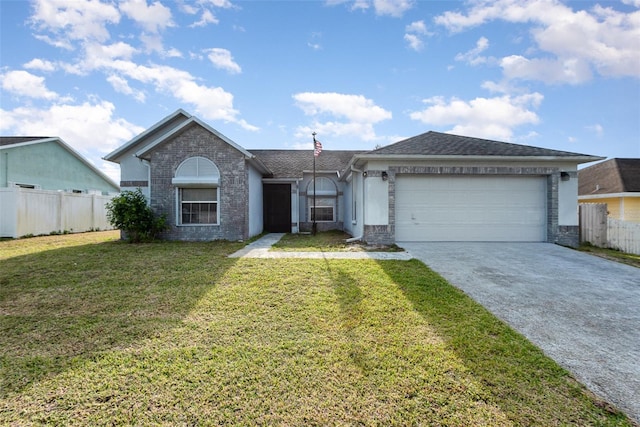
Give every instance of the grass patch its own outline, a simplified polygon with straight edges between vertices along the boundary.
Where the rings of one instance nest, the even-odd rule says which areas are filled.
[[[463,426],[562,425],[631,425],[628,419],[595,400],[579,383],[529,342],[418,261],[259,259],[230,259],[225,256],[242,247],[237,243],[161,243],[132,245],[113,240],[110,233],[91,233],[84,244],[77,234],[0,243],[0,424],[105,425],[434,425]]]
[[[315,252],[328,252],[351,251],[361,252],[365,251],[386,252],[403,252],[403,249],[394,244],[390,245],[368,245],[361,242],[354,242],[348,243],[347,241],[351,236],[343,231],[333,230],[332,231],[320,232],[315,235],[309,234],[285,234],[279,242],[272,246],[272,250],[282,251]]]
[[[632,254],[613,249],[609,249],[597,247],[589,244],[582,244],[579,248],[580,251],[589,253],[610,260],[619,262],[640,268],[640,255]]]

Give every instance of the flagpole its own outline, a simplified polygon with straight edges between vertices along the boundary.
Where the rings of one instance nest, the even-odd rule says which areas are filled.
[[[313,198],[312,231],[312,235],[316,235],[317,231],[316,216],[316,162],[316,141],[315,137],[317,132],[312,132],[313,140],[313,193],[314,191]]]

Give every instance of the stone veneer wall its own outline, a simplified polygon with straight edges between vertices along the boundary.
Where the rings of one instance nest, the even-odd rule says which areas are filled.
[[[199,126],[194,124],[172,139],[166,142],[153,151],[151,157],[151,207],[157,214],[166,214],[170,229],[160,237],[170,240],[205,241],[214,240],[242,240],[248,238],[248,171],[244,155],[236,149],[213,134]],[[214,162],[220,171],[218,216],[220,225],[176,225],[176,187],[171,182],[177,168],[185,159],[196,156],[204,157]]]
[[[547,177],[547,242],[555,243],[574,247],[579,245],[579,226],[558,226],[558,188],[560,177],[560,172],[559,168],[543,167],[519,167],[453,166],[430,167],[424,166],[390,166],[387,171],[388,175],[389,225],[365,225],[363,240],[372,244],[391,244],[395,242],[395,180],[397,174],[428,175],[489,175],[493,176],[500,175],[531,175]],[[374,170],[367,170],[367,178],[380,178],[382,171]]]

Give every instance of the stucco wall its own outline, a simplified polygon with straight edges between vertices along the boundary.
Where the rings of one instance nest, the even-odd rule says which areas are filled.
[[[254,167],[248,166],[248,182],[249,186],[248,191],[249,195],[248,196],[249,204],[248,208],[249,216],[249,233],[248,237],[252,237],[261,233],[262,233],[264,224],[263,215],[263,199],[262,176]]]
[[[113,194],[119,192],[119,189],[99,175],[65,148],[55,141],[50,141],[41,143],[0,149],[0,186],[5,187],[10,183],[36,185],[43,190],[77,190],[85,192],[96,191]]]

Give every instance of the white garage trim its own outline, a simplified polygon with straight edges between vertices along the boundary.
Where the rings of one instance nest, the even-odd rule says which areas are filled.
[[[546,241],[547,224],[546,189],[546,178],[539,176],[481,176],[477,175],[453,176],[397,175],[395,183],[395,225],[396,241]]]

